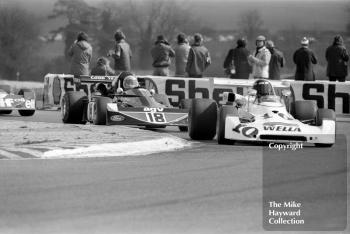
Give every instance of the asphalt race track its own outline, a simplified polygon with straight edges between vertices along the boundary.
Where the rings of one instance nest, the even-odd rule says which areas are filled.
[[[0,233],[199,233],[257,233],[268,232],[263,230],[262,204],[263,146],[261,145],[240,144],[233,146],[218,146],[215,141],[196,142],[193,148],[175,152],[154,154],[149,156],[45,160],[0,160]],[[333,167],[327,167],[328,172],[323,174],[318,178],[301,176],[297,179],[288,181],[290,185],[300,186],[307,191],[318,191],[317,180],[329,178],[343,174],[349,178],[349,171]],[[37,111],[33,117],[19,117],[16,112],[10,116],[0,116],[0,124],[2,119],[49,122],[60,122],[59,112],[51,111]],[[337,132],[341,134],[333,150],[345,151],[349,142],[350,123],[338,123]],[[316,156],[328,151],[326,149],[310,147],[299,151],[299,157],[314,157],[315,167],[309,167],[310,173],[319,169]],[[286,160],[285,164],[270,168],[271,172],[279,175],[284,173],[284,167],[292,163],[297,167],[303,167],[302,162]],[[187,134],[180,133],[174,128],[159,130],[187,139]],[[319,201],[326,198],[317,196],[317,192],[312,194],[311,201]],[[283,184],[276,175],[276,180],[271,186],[277,188]],[[331,219],[326,215],[317,215],[318,219],[327,221]],[[329,194],[329,199],[337,199],[337,193]],[[336,233],[349,233],[350,228]],[[327,210],[320,210],[321,214],[327,213]],[[284,156],[291,154],[287,150]],[[349,168],[349,159],[346,164]],[[346,207],[349,215],[349,206]]]

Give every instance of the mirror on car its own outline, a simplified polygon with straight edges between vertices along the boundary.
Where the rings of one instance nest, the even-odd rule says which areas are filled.
[[[116,94],[121,94],[125,91],[121,88],[118,88],[116,92],[118,93]]]
[[[152,96],[156,93],[154,89],[150,89],[149,92],[150,92]]]
[[[223,102],[227,103],[228,102],[234,102],[236,98],[235,94],[231,92],[224,92],[223,95]]]

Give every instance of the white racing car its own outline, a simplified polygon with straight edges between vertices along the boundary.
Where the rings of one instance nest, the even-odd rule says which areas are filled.
[[[33,90],[27,89],[23,89],[19,90],[18,94],[13,94],[11,91],[11,87],[8,85],[0,85],[0,114],[11,114],[13,110],[17,110],[20,115],[23,116],[32,116],[35,112],[36,103],[35,100],[35,93]]]
[[[253,87],[248,90],[248,94],[244,96],[238,94],[226,92],[223,98],[226,104],[221,106],[217,116],[217,105],[214,100],[206,99],[192,99],[192,107],[189,112],[189,134],[192,139],[213,139],[217,131],[217,139],[219,144],[232,144],[236,141],[255,141],[278,142],[305,142],[312,143],[320,147],[329,147],[333,145],[335,141],[335,135],[336,119],[334,111],[329,109],[318,109],[315,102],[311,101],[299,101],[287,102],[291,90],[283,90],[280,96],[276,95],[275,91],[269,81],[261,79],[254,82]]]

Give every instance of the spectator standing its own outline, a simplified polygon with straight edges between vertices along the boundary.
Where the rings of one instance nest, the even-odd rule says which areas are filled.
[[[114,50],[110,50],[107,55],[107,56],[111,56],[113,57],[115,62],[114,64],[115,74],[119,74],[124,71],[131,71],[131,62],[132,52],[130,46],[126,41],[126,37],[124,33],[120,30],[117,30],[114,35],[115,41],[115,46]]]
[[[186,41],[186,36],[182,33],[180,33],[177,37],[177,45],[174,50],[175,50],[175,76],[182,77],[186,76],[186,66],[190,49],[190,47],[187,40]]]
[[[315,79],[315,75],[313,69],[313,65],[317,63],[317,59],[313,51],[308,48],[309,44],[309,40],[305,37],[301,40],[301,45],[302,47],[296,51],[295,52],[293,56],[293,60],[296,65],[295,81],[296,80],[314,81]]]
[[[256,79],[260,78],[267,79],[269,78],[269,65],[271,58],[271,54],[269,50],[267,49],[265,45],[266,39],[264,36],[258,36],[256,39],[256,48],[255,55],[250,55],[248,56],[248,60],[253,67],[253,77]]]
[[[274,80],[280,80],[280,68],[283,68],[285,64],[285,59],[282,52],[275,48],[273,41],[269,40],[266,42],[266,46],[269,51],[270,51],[271,55],[271,57],[269,65],[269,79]]]
[[[190,49],[189,54],[189,55],[186,67],[186,72],[188,73],[189,77],[196,77],[198,78],[203,77],[203,73],[211,63],[211,60],[210,55],[208,49],[204,46],[203,45],[203,39],[202,35],[198,33],[194,35],[194,42]]]
[[[97,63],[95,67],[91,70],[91,75],[111,76],[115,74],[114,70],[110,67],[110,63],[108,59],[104,57],[100,57],[97,61]]]
[[[68,54],[71,58],[71,67],[70,72],[75,76],[85,75],[89,75],[91,73],[90,72],[89,68],[92,55],[92,47],[88,42],[88,35],[84,32],[79,32],[77,38],[77,39],[71,46],[68,51]]]
[[[252,67],[250,65],[248,61],[249,51],[246,47],[246,42],[244,38],[241,38],[237,40],[237,44],[236,48],[230,49],[225,59],[224,64],[224,68],[227,74],[230,75],[230,78],[244,79],[248,79],[249,75],[252,71]],[[230,73],[234,65],[235,70],[235,74]]]
[[[343,39],[340,35],[336,35],[334,39],[333,44],[327,48],[326,53],[326,59],[328,63],[327,68],[327,77],[328,75],[330,81],[336,81],[345,82],[346,78],[348,74],[348,67],[349,55],[343,43]]]
[[[159,35],[156,40],[155,44],[151,50],[151,54],[153,59],[153,63],[152,63],[154,70],[153,75],[158,76],[169,76],[169,67],[171,63],[171,57],[175,57],[175,53],[168,42],[163,35]]]

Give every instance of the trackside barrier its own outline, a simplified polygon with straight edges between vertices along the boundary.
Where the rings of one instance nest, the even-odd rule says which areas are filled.
[[[180,100],[186,98],[210,98],[214,99],[221,104],[223,92],[231,91],[241,94],[246,94],[248,88],[252,86],[254,80],[245,80],[222,78],[191,78],[169,77],[147,76],[137,76],[144,79],[146,88],[155,90],[156,92],[166,94],[169,98],[172,105],[177,106]],[[337,116],[350,121],[350,82],[343,82],[345,83],[324,81],[309,82],[289,80],[284,80],[280,81],[271,81],[276,90],[287,89],[291,88],[293,100],[315,100],[319,108],[326,108],[335,109]],[[68,91],[81,91],[90,95],[96,84],[92,83],[82,83],[78,86],[76,85],[77,81],[72,75],[62,74],[47,74],[44,78],[44,107],[48,108],[59,107],[63,96]]]

